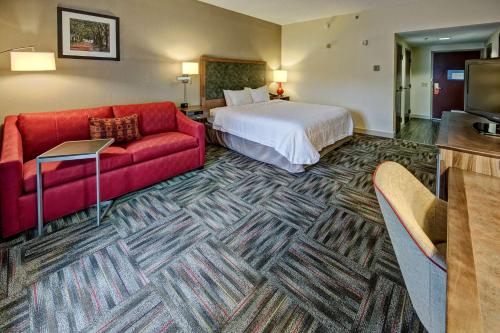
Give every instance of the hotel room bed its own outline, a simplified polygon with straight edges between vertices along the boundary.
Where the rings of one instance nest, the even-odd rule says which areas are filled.
[[[228,106],[215,108],[210,111],[212,122],[212,130],[216,132],[211,135],[210,140],[257,160],[272,164],[293,173],[304,171],[304,167],[318,162],[322,152],[328,151],[344,142],[352,135],[353,125],[351,115],[346,109],[333,106],[299,103],[277,100],[237,106]]]
[[[293,173],[303,172],[305,167],[317,163],[322,155],[349,140],[353,131],[353,122],[349,111],[341,107],[293,102],[278,100],[234,106],[226,106],[223,90],[240,90],[246,87],[257,88],[266,85],[266,63],[262,61],[228,59],[203,56],[200,61],[200,92],[203,109],[210,109],[210,124],[207,128],[207,138],[209,142],[219,144],[254,159],[274,165]]]

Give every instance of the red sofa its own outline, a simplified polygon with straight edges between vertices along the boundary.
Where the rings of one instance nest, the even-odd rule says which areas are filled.
[[[89,109],[37,113],[6,117],[4,123],[3,141],[0,159],[0,205],[1,233],[4,238],[36,226],[36,156],[65,141],[89,139],[88,116],[107,118],[138,114],[142,139],[120,145],[111,145],[101,155],[101,200],[108,200],[132,191],[140,189],[187,171],[202,167],[205,160],[204,126],[186,117],[170,102],[108,106]],[[80,210],[95,204],[95,161],[88,160],[44,163],[42,167],[44,194],[44,220],[49,221]]]

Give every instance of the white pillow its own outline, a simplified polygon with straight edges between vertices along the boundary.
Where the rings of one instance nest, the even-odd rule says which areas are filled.
[[[253,100],[251,94],[247,89],[242,89],[244,90],[225,90],[223,91],[225,95],[226,100],[226,104],[229,106],[235,106],[239,105],[252,104]],[[230,101],[229,105],[228,101]]]
[[[253,102],[254,103],[266,102],[270,100],[269,93],[267,85],[254,89],[248,88],[244,88],[249,90],[250,91]]]
[[[226,102],[227,107],[228,106],[232,106],[233,105],[228,92],[230,91],[228,90],[223,90],[224,98]]]

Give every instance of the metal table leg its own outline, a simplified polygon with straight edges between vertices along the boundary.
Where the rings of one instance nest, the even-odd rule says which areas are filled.
[[[97,220],[97,226],[101,225],[100,224],[100,161],[99,157],[100,153],[96,154],[96,192]]]
[[[41,162],[37,157],[36,162],[37,186],[37,214],[38,236],[42,236],[43,226],[43,195],[42,190],[43,192],[42,179],[41,166]]]

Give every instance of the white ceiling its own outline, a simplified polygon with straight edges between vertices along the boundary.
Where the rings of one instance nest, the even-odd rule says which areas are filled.
[[[484,42],[497,30],[500,29],[500,23],[493,23],[489,24],[485,24],[468,26],[455,27],[439,29],[409,32],[399,33],[399,36],[403,38],[409,45],[414,46],[434,45],[455,44],[463,43]],[[447,40],[438,40],[444,37],[451,37]]]
[[[206,3],[251,16],[282,25],[298,22],[340,15],[355,13],[376,7],[380,7],[411,2],[416,0],[198,0]]]

